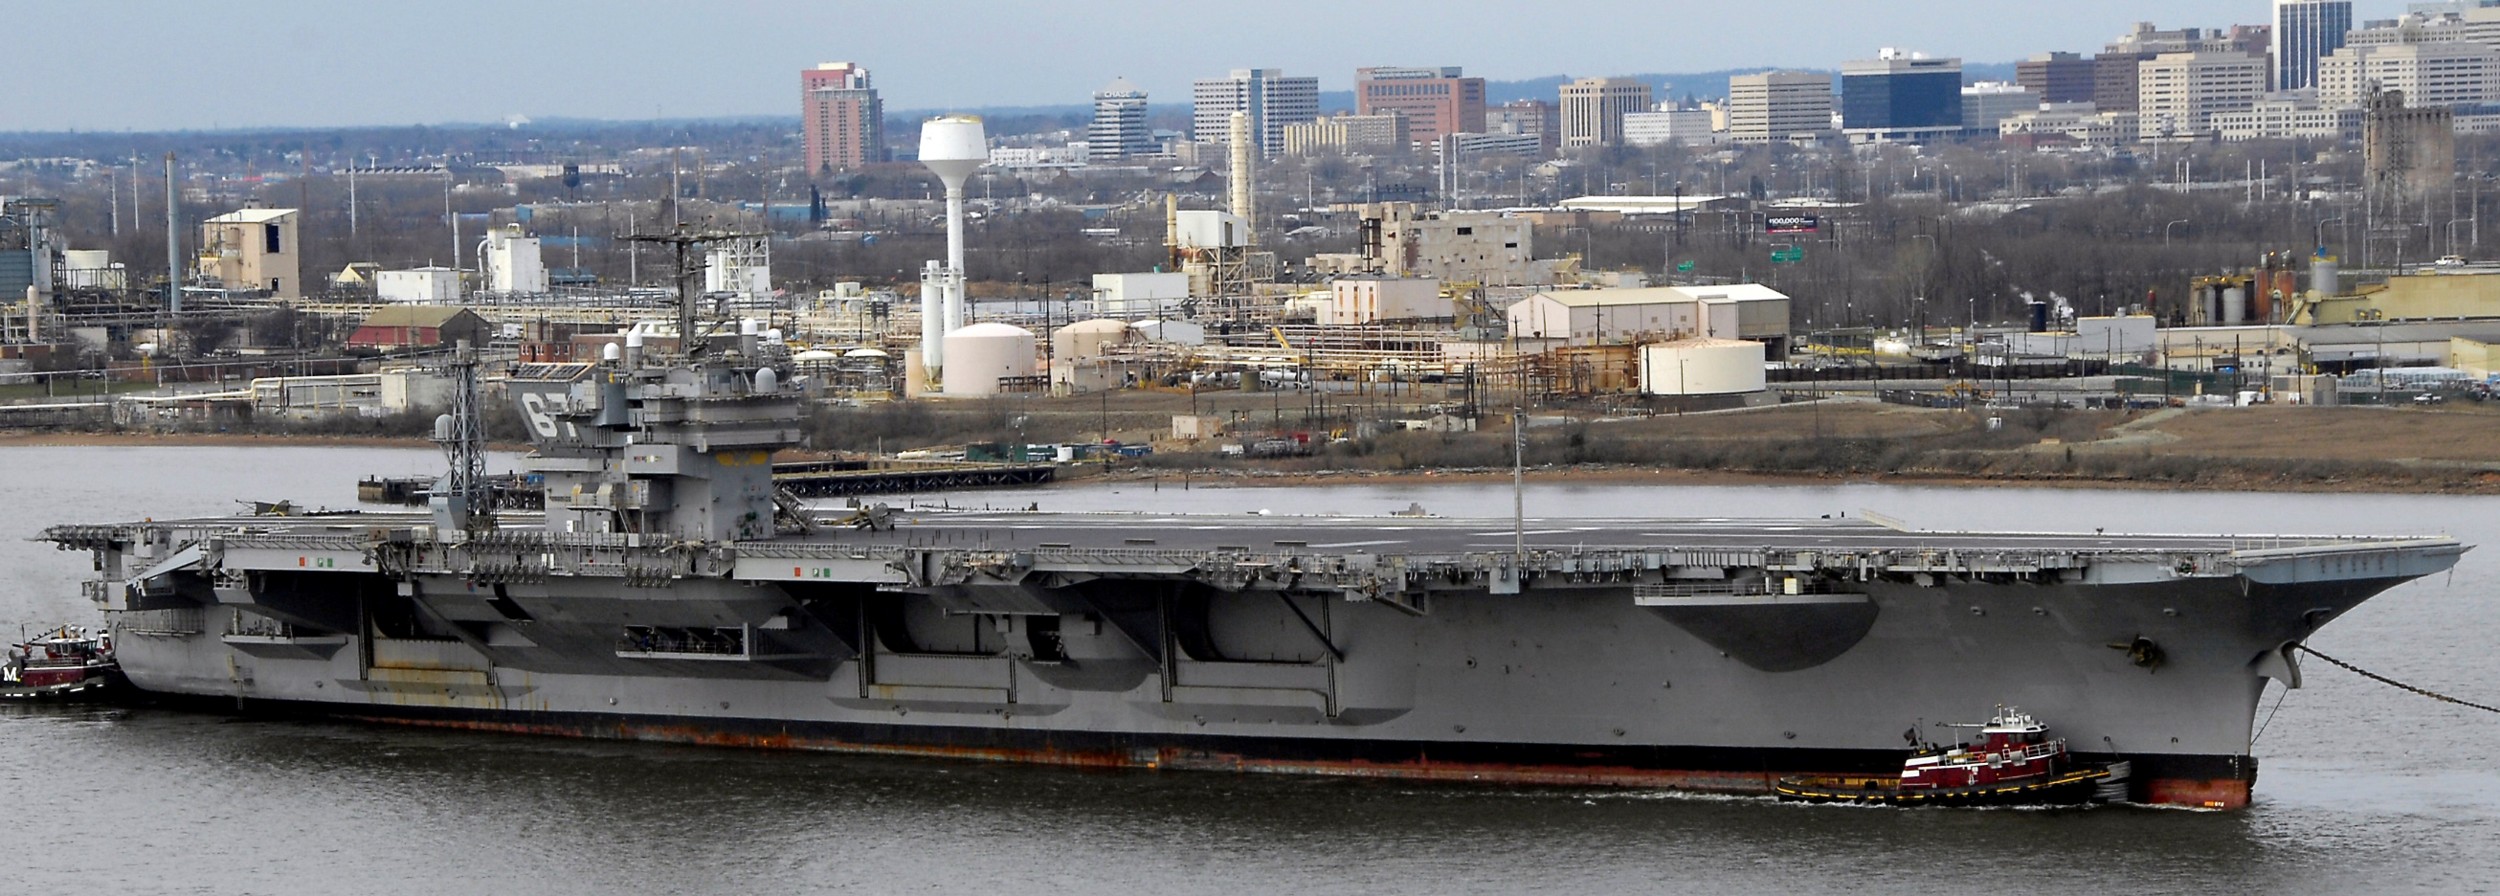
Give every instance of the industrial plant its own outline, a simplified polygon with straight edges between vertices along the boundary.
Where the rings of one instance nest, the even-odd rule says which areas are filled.
[[[1880,91],[1943,90],[1959,62],[1888,50],[1831,80],[1791,72],[1735,78],[1726,100],[1658,102],[1638,78],[1579,78],[1544,100],[1497,101],[1459,68],[1358,68],[1353,110],[1323,110],[1314,78],[1254,67],[1196,83],[1183,130],[1127,79],[1103,89],[1063,146],[1021,119],[1006,133],[972,113],[891,118],[865,65],[831,62],[800,71],[801,123],[790,157],[689,145],[553,157],[524,139],[484,157],[296,157],[291,178],[170,151],[150,160],[60,161],[39,178],[71,199],[10,196],[0,208],[0,288],[17,297],[0,332],[0,382],[22,387],[0,425],[218,429],[287,421],[424,419],[457,342],[481,347],[489,392],[531,366],[596,360],[607,347],[683,339],[671,298],[688,288],[789,355],[800,390],[822,408],[919,403],[940,411],[1125,394],[1172,415],[1165,447],[1238,453],[1412,427],[1465,431],[1505,414],[1598,418],[1728,411],[1843,398],[1972,410],[2432,402],[2489,395],[2500,328],[2500,270],[2478,262],[2480,194],[2455,196],[2467,108],[2416,106],[2394,91],[2369,94],[2351,157],[2275,163],[2259,141],[2184,140],[2170,176],[2121,148],[2057,145],[2022,98],[2076,90],[2073,60],[2025,63],[2026,88],[1963,90],[1969,109],[1999,109],[2002,128],[1900,119],[1858,101]],[[2082,271],[2059,259],[2073,221],[2128,206],[2124,253]],[[2161,49],[2212,41],[2140,28],[2120,43]],[[2239,197],[2246,220],[2218,224],[2221,191]],[[1114,428],[1107,396],[1092,437],[1114,442]],[[2445,228],[2403,223],[2451,205]]]

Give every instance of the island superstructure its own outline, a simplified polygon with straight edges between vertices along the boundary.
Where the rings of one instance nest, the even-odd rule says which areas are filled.
[[[773,488],[771,454],[800,440],[786,358],[757,327],[704,329],[686,314],[675,339],[632,338],[598,361],[524,368],[511,389],[537,444],[527,464],[547,482],[544,511],[502,512],[466,501],[452,476],[430,512],[296,518],[256,516],[54,526],[46,539],[97,555],[87,593],[107,614],[126,676],[141,692],[233,711],[307,714],[517,732],[1057,763],[1766,792],[1780,775],[1899,770],[1905,730],[2012,703],[2055,723],[2081,757],[2131,761],[2137,800],[2225,807],[2246,805],[2255,776],[2249,723],[2267,680],[2299,684],[2292,646],[2371,595],[2451,566],[2466,547],[2446,537],[2320,538],[1925,532],[1852,518],[1791,521],[905,512],[811,509]],[[455,412],[438,428],[461,471],[482,447]]]

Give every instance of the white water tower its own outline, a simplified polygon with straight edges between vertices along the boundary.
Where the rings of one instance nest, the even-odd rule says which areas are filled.
[[[943,335],[964,326],[964,191],[967,178],[989,159],[983,122],[977,116],[951,115],[934,118],[924,123],[919,148],[920,161],[941,179],[946,189],[947,209],[948,252],[944,269],[924,278],[921,302],[923,356],[928,367],[942,370],[944,361]]]

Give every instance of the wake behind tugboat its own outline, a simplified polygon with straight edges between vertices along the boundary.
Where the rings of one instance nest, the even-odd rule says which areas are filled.
[[[1953,806],[2069,804],[2124,799],[2130,768],[2124,760],[2103,765],[2075,765],[2064,738],[2048,738],[2046,726],[2028,714],[1999,704],[1990,722],[1947,726],[1980,728],[1980,739],[1946,749],[1924,744],[1906,761],[1898,778],[1870,776],[1796,776],[1779,779],[1773,790],[1781,799],[1807,802]],[[1919,744],[1918,731],[1913,727],[1908,737]]]
[[[0,701],[25,702],[61,702],[99,700],[111,696],[121,680],[109,634],[92,632],[84,626],[64,625],[38,636],[28,637],[10,647],[4,659],[0,659]]]

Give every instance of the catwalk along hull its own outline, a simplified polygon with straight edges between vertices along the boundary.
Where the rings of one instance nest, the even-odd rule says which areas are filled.
[[[148,694],[222,707],[533,733],[1060,763],[1765,792],[1781,775],[1897,772],[1910,730],[2016,703],[2053,723],[2081,758],[2131,760],[2137,800],[2229,808],[2247,804],[2257,765],[2248,752],[2252,715],[2266,681],[2299,684],[2290,646],[2373,594],[2449,566],[2465,548],[2444,538],[2274,539],[1908,532],[1856,521],[1531,521],[1517,548],[1510,521],[997,514],[902,519],[890,528],[694,546],[606,534],[569,537],[523,517],[489,533],[442,533],[418,517],[371,516],[343,526],[250,519],[59,527],[49,537],[101,554],[92,594],[109,612],[129,680]]]

